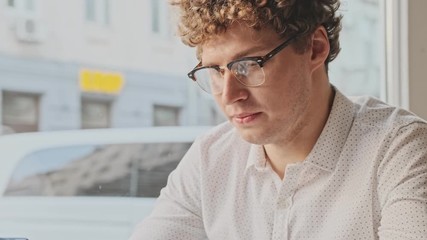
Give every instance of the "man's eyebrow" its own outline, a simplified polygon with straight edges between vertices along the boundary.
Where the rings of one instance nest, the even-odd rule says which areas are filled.
[[[266,46],[261,44],[253,46],[252,46],[249,48],[233,55],[232,56],[230,60],[229,58],[227,63],[233,61],[240,59],[244,57],[254,57],[255,55],[257,56],[259,55],[255,53],[262,51],[266,49]],[[218,66],[218,64],[205,64],[202,60],[202,66]],[[265,55],[267,53],[266,51]]]
[[[248,57],[259,56],[259,54],[255,54],[266,49],[266,46],[261,44],[258,45],[252,46],[249,48],[236,54],[232,56],[232,61],[235,60],[237,60],[244,57]],[[264,55],[263,53],[262,56]]]

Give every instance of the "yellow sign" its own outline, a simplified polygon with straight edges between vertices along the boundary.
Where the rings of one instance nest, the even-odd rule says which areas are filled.
[[[118,73],[109,73],[97,71],[87,70],[80,70],[80,88],[82,91],[91,92],[105,93],[110,94],[118,94],[122,89],[124,84],[124,80],[122,75]]]

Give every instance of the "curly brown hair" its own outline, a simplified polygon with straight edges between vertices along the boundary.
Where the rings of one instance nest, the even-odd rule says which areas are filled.
[[[194,47],[198,47],[215,35],[225,32],[230,25],[235,22],[243,22],[255,29],[259,29],[266,24],[272,26],[281,37],[298,35],[298,41],[294,44],[294,48],[299,52],[304,52],[308,44],[308,40],[307,36],[311,35],[321,24],[326,30],[328,35],[330,46],[330,52],[325,62],[326,68],[329,62],[335,59],[340,50],[339,37],[342,16],[336,13],[340,4],[339,0],[170,0],[171,4],[179,8],[180,22],[178,26],[178,33],[185,44]]]

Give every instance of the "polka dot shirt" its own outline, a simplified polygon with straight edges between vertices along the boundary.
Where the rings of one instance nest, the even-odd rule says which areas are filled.
[[[303,162],[286,166],[284,180],[277,176],[266,161],[262,146],[250,144],[241,139],[236,130],[228,123],[219,126],[195,142],[177,168],[169,177],[167,186],[163,189],[152,214],[139,225],[130,239],[135,240],[149,239],[154,240],[190,240],[194,239],[231,240],[293,239],[297,240],[320,239],[330,240],[337,239],[381,239],[393,240],[412,239],[416,240],[427,239],[427,123],[406,111],[389,106],[375,99],[367,97],[349,99],[337,91],[330,116],[317,142],[309,155]]]

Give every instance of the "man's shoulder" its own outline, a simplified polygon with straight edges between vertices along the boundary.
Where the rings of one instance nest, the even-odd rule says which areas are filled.
[[[356,106],[355,119],[355,124],[360,124],[369,127],[377,128],[398,129],[413,124],[423,126],[427,126],[427,122],[413,113],[407,110],[386,103],[376,98],[368,96],[363,96],[359,97],[349,97]]]

